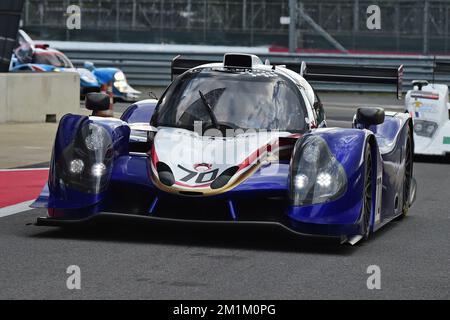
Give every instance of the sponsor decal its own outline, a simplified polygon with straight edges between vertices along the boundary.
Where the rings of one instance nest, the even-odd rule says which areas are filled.
[[[428,113],[435,113],[437,112],[436,108],[433,107],[433,105],[425,105],[420,101],[416,101],[412,103],[415,109],[416,115],[416,117],[420,117],[418,115],[423,112]]]
[[[450,137],[444,136],[443,139],[443,144],[450,144]]]
[[[431,113],[436,113],[437,111],[433,106],[427,105],[428,106],[423,106],[420,108],[420,112]]]
[[[197,184],[201,184],[211,182],[215,180],[218,174],[219,170],[218,168],[211,171],[201,170],[202,171],[195,169],[201,173],[194,171],[190,170],[180,165],[178,165],[178,169],[179,168],[186,172],[186,175],[180,181],[187,182],[189,181],[196,177],[195,183]]]

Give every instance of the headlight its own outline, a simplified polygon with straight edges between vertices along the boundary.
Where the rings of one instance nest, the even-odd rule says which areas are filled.
[[[79,130],[73,142],[66,147],[61,153],[60,157],[56,161],[56,175],[59,182],[72,189],[85,193],[98,194],[104,190],[108,183],[111,172],[113,157],[113,144],[111,135],[106,128],[98,124],[87,122]]]
[[[292,160],[291,173],[291,197],[294,205],[307,205],[326,202],[337,199],[344,194],[347,186],[347,179],[344,168],[342,166],[333,155],[329,149],[327,144],[320,136],[308,136],[305,140],[298,142],[302,144],[295,150]]]
[[[105,138],[107,137],[107,133],[104,128],[98,125],[91,123],[90,123],[87,130],[88,131],[86,136],[84,140],[86,146],[89,150],[94,151],[101,149],[104,146],[105,142]]]
[[[103,163],[94,163],[91,168],[91,172],[92,176],[96,177],[100,177],[105,174],[107,168],[106,167]]]
[[[415,119],[417,120],[414,120],[414,131],[417,135],[431,138],[437,130],[438,124],[432,121],[420,120]]]
[[[114,83],[114,87],[118,89],[117,90],[122,93],[126,93],[126,92],[128,88],[128,84],[124,81],[117,81],[115,82]]]
[[[114,82],[114,87],[117,88],[118,91],[122,93],[126,93],[128,90],[128,84],[126,80],[125,76],[123,72],[119,71],[114,76],[115,81]]]
[[[116,73],[115,72],[114,79],[117,81],[125,81],[126,79],[124,73],[121,71],[120,71]]]
[[[75,159],[70,162],[70,166],[69,169],[72,174],[80,174],[83,172],[84,168],[84,162],[80,159]]]

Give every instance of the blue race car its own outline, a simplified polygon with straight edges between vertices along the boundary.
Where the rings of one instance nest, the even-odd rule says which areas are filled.
[[[80,94],[83,98],[88,92],[97,92],[111,90],[115,100],[129,101],[133,102],[138,100],[140,93],[129,85],[123,72],[117,68],[95,68],[93,63],[89,62],[84,62],[84,68],[75,68],[69,58],[59,51],[51,48],[45,44],[35,44],[27,34],[23,30],[19,30],[18,37],[19,46],[14,51],[10,71],[14,72],[23,71],[54,72],[78,72],[80,75]]]
[[[127,81],[125,74],[119,69],[110,67],[108,68],[96,68],[93,62],[86,61],[84,64],[84,70],[89,70],[95,77],[100,85],[101,86],[106,86],[111,85],[112,89],[113,96],[115,100],[130,102],[134,102],[138,100],[141,92],[131,87]]]
[[[108,108],[108,96],[96,93],[87,94],[86,106],[93,111],[93,117],[69,114],[61,119],[55,140],[48,183],[33,206],[48,209],[48,216],[37,219],[37,224],[62,226],[91,220],[101,216],[124,216],[161,222],[228,224],[274,224],[296,233],[337,237],[343,242],[356,243],[392,220],[406,215],[415,198],[416,184],[413,174],[413,128],[409,114],[384,112],[383,108],[358,108],[352,128],[328,128],[322,104],[307,80],[354,82],[401,83],[401,69],[350,67],[296,64],[281,66],[264,64],[254,55],[226,54],[220,63],[200,62],[176,57],[172,64],[173,81],[160,100],[145,100],[131,105],[120,118],[98,117],[97,113]]]

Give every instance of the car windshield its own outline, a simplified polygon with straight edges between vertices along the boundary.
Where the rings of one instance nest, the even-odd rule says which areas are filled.
[[[40,64],[51,65],[55,67],[62,68],[73,68],[73,66],[71,62],[64,54],[56,52],[50,52],[36,52],[33,59],[33,63]]]
[[[213,117],[219,124],[237,128],[262,130],[260,129],[296,132],[303,132],[308,128],[305,119],[307,115],[304,98],[297,86],[290,80],[272,70],[255,70],[240,72],[223,69],[204,68],[189,71],[174,81],[160,101],[155,115],[152,120],[152,125],[159,126],[179,127],[193,130],[195,121],[200,121],[204,123],[213,124]]]

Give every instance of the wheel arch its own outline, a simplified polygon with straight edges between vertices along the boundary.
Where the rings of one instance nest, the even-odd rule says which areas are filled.
[[[331,152],[344,168],[348,181],[347,186],[347,190],[342,197],[334,202],[340,205],[343,200],[350,204],[352,208],[346,218],[346,223],[350,223],[356,225],[360,225],[361,221],[361,210],[364,188],[363,179],[365,167],[365,148],[369,143],[372,155],[372,166],[374,169],[373,180],[373,184],[376,196],[372,196],[373,202],[373,207],[379,210],[381,201],[379,195],[381,191],[382,171],[382,161],[376,138],[370,130],[336,128],[326,128],[322,129],[317,129],[307,134],[304,138],[310,135],[317,135],[321,137],[326,141]]]

